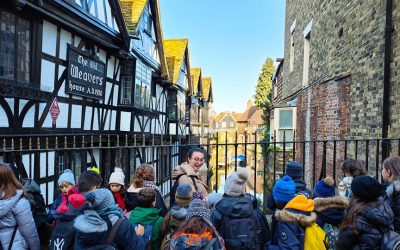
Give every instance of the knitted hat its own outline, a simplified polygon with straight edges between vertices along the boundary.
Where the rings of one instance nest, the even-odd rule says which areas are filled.
[[[249,171],[245,168],[238,168],[240,169],[236,172],[231,173],[226,180],[224,187],[224,192],[226,195],[233,196],[238,196],[243,195],[246,191],[246,185],[249,178]]]
[[[116,167],[111,175],[109,180],[109,184],[119,184],[123,186],[124,186],[125,182],[124,183],[125,176],[122,169],[118,167]]]
[[[222,193],[211,193],[207,196],[207,200],[209,204],[209,206],[212,210],[213,209],[215,205],[218,201],[222,199],[223,195]]]
[[[320,198],[333,197],[335,194],[335,185],[334,181],[331,177],[327,177],[323,180],[319,181],[316,185],[314,189],[314,197],[322,197]]]
[[[176,203],[181,206],[186,207],[188,206],[191,200],[193,195],[193,191],[191,185],[190,185],[186,183],[180,183],[176,190],[175,199]]]
[[[186,220],[187,219],[188,219],[195,216],[201,217],[207,221],[210,221],[210,209],[209,209],[207,201],[197,199],[191,201],[187,210]]]
[[[293,179],[300,179],[303,175],[303,166],[300,162],[294,161],[288,161],[286,168],[285,176],[286,175],[287,175],[291,177]]]
[[[294,198],[295,196],[296,185],[295,184],[291,177],[286,175],[281,179],[278,180],[275,185],[273,189],[273,197],[276,202],[287,202]]]
[[[107,208],[113,205],[115,205],[115,201],[113,196],[110,190],[102,188],[100,189],[95,189],[84,194],[85,197],[89,204],[91,208],[95,210],[99,210]]]
[[[295,197],[286,204],[285,209],[294,209],[306,212],[312,212],[314,209],[314,200],[310,199],[309,199],[304,195],[298,195]]]
[[[377,199],[382,195],[385,189],[383,185],[378,182],[375,178],[368,176],[359,176],[355,178],[354,178],[351,185],[351,189],[354,196],[366,201],[369,201]]]
[[[58,185],[59,185],[64,182],[70,183],[71,185],[75,186],[75,178],[73,172],[69,169],[65,169],[61,175],[60,176],[58,180]]]

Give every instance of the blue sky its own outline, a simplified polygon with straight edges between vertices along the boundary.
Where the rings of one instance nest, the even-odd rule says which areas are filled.
[[[228,111],[243,112],[246,107],[247,100],[253,98],[258,76],[264,62],[267,57],[277,58],[283,55],[285,0],[159,0],[160,4],[162,25],[164,38],[188,38],[191,67],[201,67],[203,76],[211,76],[213,80],[214,108],[215,112]]]

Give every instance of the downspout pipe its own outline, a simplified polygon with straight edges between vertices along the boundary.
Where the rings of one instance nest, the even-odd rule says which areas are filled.
[[[390,84],[391,76],[390,78],[391,70],[391,59],[392,41],[391,41],[393,29],[393,23],[392,19],[393,11],[393,0],[386,0],[386,11],[385,34],[384,62],[383,92],[382,120],[382,139],[388,138],[388,135],[390,123]],[[382,161],[389,156],[390,148],[390,141],[386,140],[382,140]]]

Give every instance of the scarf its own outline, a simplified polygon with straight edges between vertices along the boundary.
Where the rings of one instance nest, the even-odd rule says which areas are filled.
[[[162,197],[162,194],[160,190],[157,186],[155,182],[154,181],[150,181],[144,180],[144,187],[149,187],[155,189]]]
[[[114,197],[114,199],[119,207],[123,210],[125,210],[126,206],[125,205],[125,201],[122,193],[120,192],[112,192],[112,193]]]

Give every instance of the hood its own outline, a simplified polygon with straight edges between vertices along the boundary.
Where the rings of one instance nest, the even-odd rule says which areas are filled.
[[[175,168],[172,175],[172,179],[174,179],[175,180],[179,175],[186,174],[189,176],[194,176],[199,177],[199,172],[195,172],[195,170],[187,163],[185,162]]]
[[[8,214],[18,201],[23,194],[23,191],[21,190],[17,190],[16,195],[12,197],[8,200],[6,200],[0,199],[0,218],[4,217],[7,213]]]
[[[187,208],[177,205],[173,205],[175,206],[172,206],[170,211],[171,215],[171,217],[175,218],[179,220],[185,220],[187,213]]]
[[[127,192],[132,193],[137,193],[142,189],[144,188],[137,188],[132,185],[131,184],[127,190]]]
[[[325,210],[335,208],[340,209],[344,209],[348,207],[349,205],[349,201],[347,198],[343,197],[330,197],[326,198],[318,198],[314,199],[314,211],[320,212]]]
[[[129,218],[130,221],[135,223],[146,224],[150,224],[154,222],[160,215],[160,209],[154,208],[150,208],[136,207],[131,214]]]
[[[222,199],[215,204],[215,209],[217,210],[221,213],[228,216],[236,218],[248,217],[249,216],[253,213],[254,209],[253,210],[253,205],[250,199],[243,196],[235,197],[231,197],[224,195],[223,199]]]
[[[388,228],[392,225],[393,221],[393,213],[391,209],[387,203],[382,201],[381,202],[374,206],[367,206],[364,210],[363,215],[362,213],[362,218],[370,224],[380,228]]]
[[[317,217],[316,213],[312,212],[311,213],[298,211],[298,210],[289,209],[285,209],[283,210],[277,210],[275,213],[275,218],[279,221],[289,222],[298,224],[302,226],[302,227],[306,227],[310,226],[317,221]]]
[[[30,193],[36,193],[40,194],[41,192],[41,190],[39,186],[33,179],[28,179],[29,178],[25,179],[21,179],[20,181],[22,185],[23,185],[25,190]]]
[[[392,196],[394,192],[399,193],[400,193],[400,182],[399,180],[395,180],[392,184],[389,184],[386,190],[386,192],[388,196]]]
[[[345,208],[329,208],[319,212],[315,211],[316,215],[317,213],[318,222],[322,222],[327,223],[334,225],[339,225],[344,217],[345,213]]]

